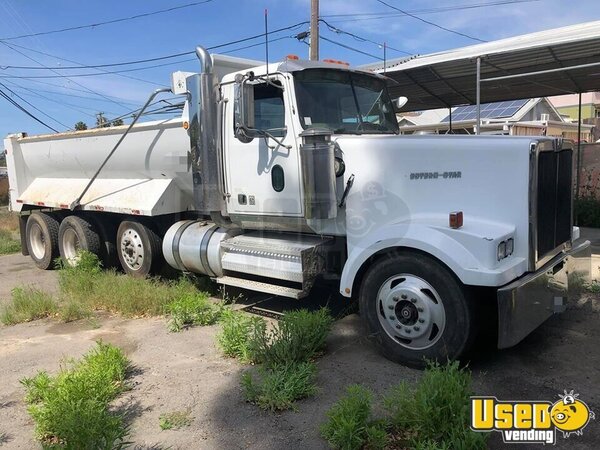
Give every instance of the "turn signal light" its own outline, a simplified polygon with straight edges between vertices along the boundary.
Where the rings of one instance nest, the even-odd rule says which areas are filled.
[[[299,60],[299,57],[296,55],[292,54],[288,54],[287,56],[286,54],[286,59],[291,60]]]
[[[451,212],[449,215],[449,227],[455,229],[461,228],[463,225],[463,212],[461,211],[454,211],[456,212]]]

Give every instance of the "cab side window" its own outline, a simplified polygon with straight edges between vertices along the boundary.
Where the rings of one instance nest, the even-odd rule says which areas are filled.
[[[277,137],[284,137],[286,132],[282,129],[285,127],[285,113],[283,95],[283,90],[270,84],[264,83],[254,85],[254,98],[255,128],[263,130],[267,130],[273,135]],[[280,84],[276,80],[274,84]]]

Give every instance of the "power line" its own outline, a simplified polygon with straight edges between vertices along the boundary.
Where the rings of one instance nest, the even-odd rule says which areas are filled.
[[[80,64],[80,66],[74,66],[68,67],[75,69],[82,68],[93,68],[93,66],[88,66],[81,64],[76,61],[55,55],[37,50],[14,43],[10,43],[11,46],[23,49],[35,53],[54,58],[76,64]],[[13,68],[17,69],[40,70],[62,70],[68,68],[64,66],[51,67],[47,66],[42,67],[32,66],[0,66],[1,70]],[[127,75],[119,75],[119,76],[153,85],[154,86],[164,86],[161,84],[140,78]],[[99,71],[107,72],[102,69],[98,68]]]
[[[480,42],[488,42],[486,41],[469,35],[458,31],[447,28],[417,16],[411,13],[396,7],[382,0],[375,0],[378,2],[388,7],[404,14],[422,22],[440,29],[445,31],[465,37],[469,39],[474,40]]]
[[[3,83],[0,83],[0,87],[1,86],[12,94],[43,115],[57,123],[62,126],[68,129],[70,129],[69,127],[46,113],[37,107],[21,96],[15,92]]]
[[[362,42],[368,42],[376,45],[382,48],[384,44],[362,37],[350,32],[342,30],[332,25],[325,20],[320,18],[320,22],[324,23],[330,30],[330,31],[334,32],[338,34],[343,34],[348,35]],[[386,44],[387,48],[396,52],[412,56],[413,54],[405,51],[397,49]]]
[[[5,92],[0,89],[0,95],[12,104],[20,110],[41,124],[46,127],[53,131],[58,133],[58,130],[57,130],[46,123],[27,110],[11,98]]]
[[[203,0],[169,8],[120,18],[107,21],[59,29],[40,32],[15,36],[0,38],[0,40],[13,40],[37,36],[60,33],[70,31],[91,28],[96,28],[105,25],[122,22],[169,12],[212,2],[214,0]]]
[[[29,66],[12,66],[10,65],[0,66],[0,69],[16,69],[39,70],[47,69],[53,71],[83,69],[97,69],[101,68],[140,64],[146,62],[152,62],[195,54],[195,51],[188,51],[157,57],[137,60],[106,64],[94,65],[68,66],[43,67]],[[248,41],[264,37],[266,33],[261,33],[255,35],[208,47],[207,50],[213,50]],[[308,24],[308,21],[303,21],[295,24],[270,31],[266,34],[270,35],[284,31],[291,30],[299,27]],[[159,64],[141,68],[107,72],[103,72],[107,74],[114,74],[148,69],[156,67],[161,67],[169,64]],[[48,56],[68,61],[73,62],[64,58],[31,49],[26,49]],[[9,44],[5,43],[3,44],[23,48],[25,47],[13,43]],[[252,47],[250,46],[232,50],[226,52],[232,52]],[[21,78],[48,78],[35,76],[29,77],[22,76]],[[81,74],[67,75],[70,77],[81,76]],[[175,63],[196,60],[190,58],[189,60],[179,61]],[[91,74],[85,74],[82,76],[93,76]],[[255,45],[263,45],[262,41],[261,43]],[[1,39],[0,43],[3,43]]]
[[[382,60],[384,59],[382,58],[355,48],[347,45],[327,38],[323,36],[320,36],[320,40],[321,39],[344,48],[353,51],[370,57],[375,59]]]
[[[413,14],[433,14],[443,12],[473,9],[496,6],[500,6],[518,3],[526,3],[542,1],[543,0],[501,0],[484,3],[466,4],[419,9],[408,11]],[[321,17],[334,18],[357,18],[356,21],[363,20],[370,20],[374,19],[398,17],[403,16],[407,16],[407,13],[392,13],[392,14],[385,12],[367,12],[363,13],[349,13],[337,14],[321,15]],[[347,21],[355,21],[350,19]]]
[[[61,75],[61,77],[68,79],[75,84],[81,87],[89,92],[104,98],[111,101],[111,102],[116,104],[121,107],[126,108],[124,105],[114,100],[110,100],[109,98],[102,94],[95,91],[76,81],[70,79],[70,77]],[[12,45],[5,42],[1,41],[0,42],[4,45],[16,52],[29,59],[39,65],[43,66],[45,65],[24,53],[19,50],[15,49]],[[52,69],[48,69],[55,73],[59,73]]]

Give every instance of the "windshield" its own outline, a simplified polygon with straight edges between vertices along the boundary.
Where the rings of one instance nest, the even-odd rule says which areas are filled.
[[[355,134],[398,133],[398,125],[384,80],[369,75],[331,69],[305,69],[305,70],[294,73],[296,94],[302,128],[325,127],[330,128],[336,134],[348,133]]]

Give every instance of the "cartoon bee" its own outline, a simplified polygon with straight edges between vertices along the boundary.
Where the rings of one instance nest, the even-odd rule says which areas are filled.
[[[565,389],[564,394],[559,394],[560,400],[553,404],[550,413],[551,419],[557,429],[561,430],[565,439],[572,433],[579,435],[583,434],[583,430],[590,420],[595,418],[594,412],[590,410],[587,404],[577,398],[580,394],[575,394],[573,390],[568,392]]]

